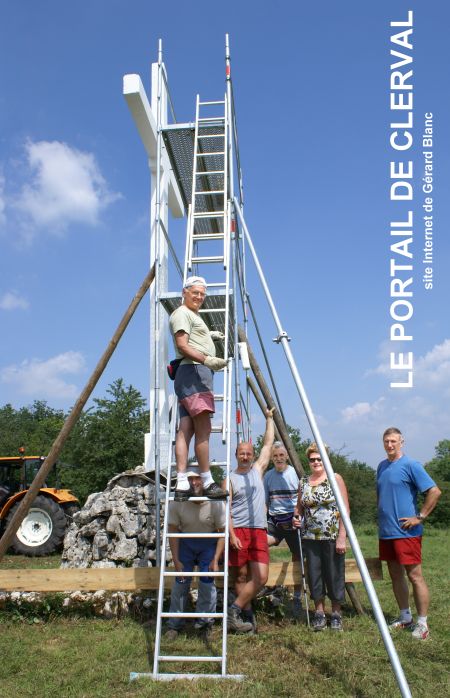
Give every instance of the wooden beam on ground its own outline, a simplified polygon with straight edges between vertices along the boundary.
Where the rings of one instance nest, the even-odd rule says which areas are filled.
[[[245,332],[241,326],[238,326],[238,333],[239,341],[247,344],[249,359],[251,368],[266,403],[269,408],[276,406],[276,404],[261,371],[258,363],[252,350]],[[299,457],[295,449],[285,424],[277,410],[275,410],[274,417],[274,422],[289,456],[289,461],[296,471],[297,475],[300,477],[304,476],[304,470]]]
[[[9,547],[15,534],[19,528],[29,509],[55,463],[66,441],[77,421],[85,405],[108,363],[138,306],[154,279],[155,273],[155,266],[153,265],[141,285],[122,318],[114,334],[82,392],[76,402],[51,448],[49,453],[43,462],[32,483],[0,540],[0,562]]]
[[[157,589],[159,585],[159,568],[87,568],[41,569],[0,569],[0,591],[6,591],[67,592],[76,590],[87,591],[105,590],[110,591],[135,591],[139,589]],[[266,586],[291,586],[301,583],[301,575],[299,563],[295,563],[287,562],[271,562],[269,569],[269,576]],[[345,574],[346,584],[362,582],[361,577],[355,560],[348,558],[345,562]],[[381,561],[377,558],[368,558],[366,562],[372,580],[379,580],[383,579]],[[174,578],[166,578],[166,587],[171,587]],[[222,578],[217,578],[217,586],[221,586]]]

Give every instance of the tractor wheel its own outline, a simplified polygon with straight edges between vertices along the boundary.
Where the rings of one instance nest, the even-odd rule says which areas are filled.
[[[48,555],[58,550],[62,544],[67,526],[67,519],[61,506],[51,499],[42,495],[38,495],[33,502],[28,513],[13,539],[10,547],[17,553],[29,556],[39,556]],[[19,501],[11,510],[7,518],[8,524],[20,504]]]

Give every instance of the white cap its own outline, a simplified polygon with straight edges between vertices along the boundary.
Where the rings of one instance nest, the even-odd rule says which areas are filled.
[[[196,285],[204,286],[206,290],[207,286],[206,280],[202,277],[198,276],[192,276],[187,278],[183,288],[185,289]]]
[[[191,469],[186,472],[186,477],[200,477],[200,473]]]

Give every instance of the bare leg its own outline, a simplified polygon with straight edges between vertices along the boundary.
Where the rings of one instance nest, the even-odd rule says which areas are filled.
[[[427,616],[429,604],[429,591],[423,576],[421,563],[414,565],[406,565],[405,567],[408,578],[412,585],[413,589],[413,594],[417,611],[419,616]]]
[[[240,567],[235,567],[233,568],[234,584],[236,598],[235,602],[248,581],[249,570],[247,564],[247,563]]]
[[[195,444],[194,446],[200,472],[203,473],[210,470],[209,451],[209,439],[211,431],[211,419],[210,412],[204,411],[192,418],[195,436]]]
[[[405,573],[405,567],[394,560],[388,560],[387,563],[390,576],[391,577],[393,590],[399,609],[405,609],[409,608],[409,590]]]
[[[238,576],[235,587],[238,594],[235,601],[236,605],[243,609],[248,607],[252,600],[266,583],[268,576],[268,564],[255,561],[249,561],[248,564],[249,578],[244,584],[242,576]]]
[[[190,416],[185,416],[180,418],[179,429],[176,436],[175,449],[175,453],[177,468],[177,472],[186,473],[188,460],[190,442],[194,433],[194,424]]]
[[[322,599],[316,600],[314,602],[316,612],[322,613],[325,614],[324,599],[323,597]]]
[[[336,613],[340,615],[341,609],[341,604],[338,602],[331,601],[332,611],[332,613]]]

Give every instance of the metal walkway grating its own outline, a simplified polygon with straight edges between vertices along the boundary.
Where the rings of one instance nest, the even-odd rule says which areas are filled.
[[[194,124],[185,124],[177,126],[172,125],[163,129],[162,133],[174,174],[180,187],[186,208],[190,205],[192,198],[192,184],[194,149],[194,137],[195,133]],[[201,126],[200,132],[202,137],[199,143],[199,155],[197,159],[197,191],[215,191],[223,188],[223,180],[224,156],[220,154],[206,155],[208,153],[218,153],[223,146],[223,128],[216,125]],[[202,197],[197,206],[197,212],[218,211],[223,210],[223,196],[213,194]],[[223,227],[219,221],[214,219],[195,220],[194,234],[223,233]],[[202,175],[203,171],[209,174]]]

